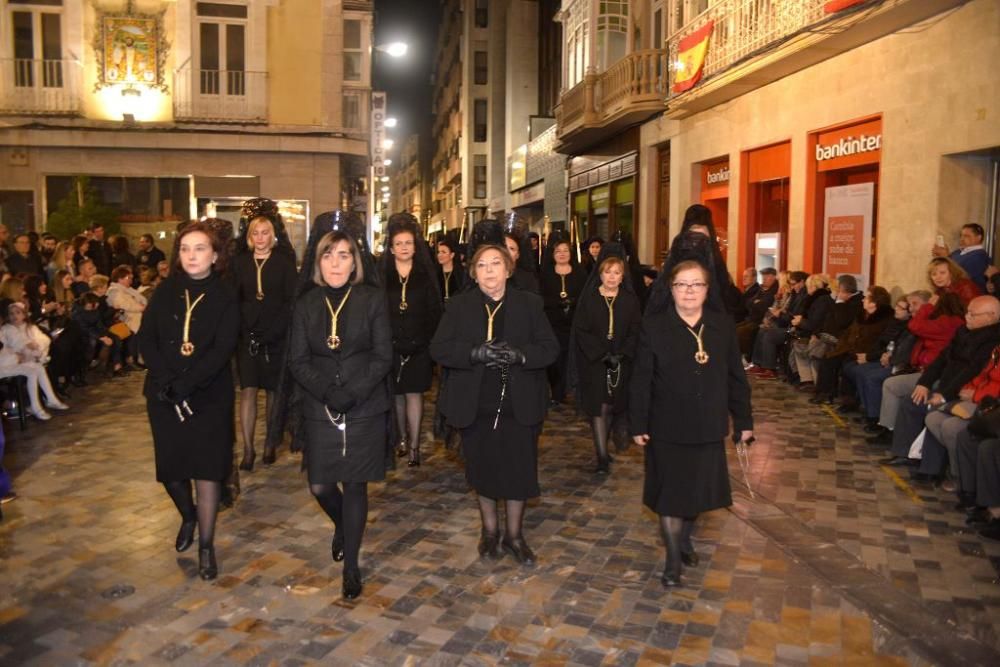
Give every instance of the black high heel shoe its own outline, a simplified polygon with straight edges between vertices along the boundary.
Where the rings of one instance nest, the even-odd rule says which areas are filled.
[[[411,468],[415,467],[419,467],[421,465],[419,451],[414,451],[411,456],[407,463],[407,467]]]
[[[253,471],[255,459],[256,459],[256,450],[251,449],[248,457],[245,452],[238,469],[240,470],[249,472]]]
[[[396,450],[397,457],[401,458],[405,457],[408,453],[409,449],[405,436],[400,442]]]
[[[342,534],[335,531],[334,535],[332,539],[331,548],[332,560],[335,562],[339,562],[343,561],[345,556],[344,551],[344,539]]]
[[[499,533],[490,534],[482,531],[478,546],[478,552],[481,557],[488,557],[494,560],[499,559],[501,555],[499,551]]]
[[[263,465],[273,465],[276,461],[276,449],[273,447],[266,447],[262,459]]]
[[[696,551],[693,550],[688,552],[681,552],[681,560],[684,565],[692,567],[697,567],[700,562],[700,557]]]
[[[199,575],[202,580],[212,580],[216,579],[218,572],[218,568],[215,556],[214,546],[205,547],[199,548]]]
[[[178,552],[184,552],[192,545],[193,541],[195,528],[197,523],[195,519],[190,521],[183,521],[180,528],[175,541],[175,550]]]
[[[345,569],[343,573],[342,594],[345,599],[352,600],[360,596],[363,589],[361,578],[361,574],[359,570],[347,570]]]
[[[503,549],[509,553],[522,565],[533,565],[535,562],[535,555],[527,544],[523,537],[517,537],[509,540],[506,536],[501,540],[501,545]]]

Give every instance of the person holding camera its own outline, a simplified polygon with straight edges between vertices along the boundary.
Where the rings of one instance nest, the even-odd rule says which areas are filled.
[[[466,478],[477,494],[482,523],[478,550],[481,557],[499,558],[501,547],[523,565],[532,565],[536,557],[523,537],[522,528],[526,500],[540,495],[537,470],[538,440],[546,410],[546,369],[559,356],[559,343],[546,317],[540,296],[507,286],[515,264],[505,247],[499,223],[479,222],[472,238],[484,238],[469,262],[471,277],[479,286],[452,297],[430,345],[431,356],[450,372],[438,405],[450,424],[461,430]],[[501,541],[498,520],[498,502],[504,498],[506,531]],[[494,226],[484,234],[483,224]]]
[[[163,484],[183,519],[174,546],[179,553],[186,550],[193,544],[194,530],[198,527],[199,575],[204,580],[216,579],[218,569],[214,548],[214,533],[223,480],[230,472],[234,436],[234,389],[230,363],[239,334],[239,307],[235,291],[220,276],[224,256],[222,244],[213,229],[204,222],[192,221],[178,231],[178,250],[171,275],[156,289],[143,315],[138,335],[140,352],[148,369],[144,389],[154,446],[157,481]],[[192,491],[192,479],[197,489],[197,506]]]

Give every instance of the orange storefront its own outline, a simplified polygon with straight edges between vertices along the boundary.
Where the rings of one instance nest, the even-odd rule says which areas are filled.
[[[789,216],[789,189],[791,177],[791,141],[786,141],[741,152],[740,208],[739,212],[740,236],[738,247],[738,267],[755,266],[759,269],[770,266],[781,270],[789,268],[787,255]]]
[[[873,116],[856,120],[840,125],[817,130],[808,134],[807,143],[808,156],[807,161],[806,203],[804,219],[804,245],[803,270],[839,273],[836,267],[823,265],[829,262],[829,257],[824,257],[826,223],[829,213],[826,209],[828,189],[843,186],[858,186],[871,183],[873,192],[870,216],[870,228],[864,236],[867,247],[857,248],[864,265],[862,272],[874,278],[876,249],[875,243],[878,215],[878,195],[882,137],[882,116]]]
[[[700,202],[711,210],[712,218],[716,223],[716,232],[718,236],[718,241],[724,258],[728,258],[728,230],[725,223],[728,219],[730,189],[730,167],[729,158],[725,157],[703,162],[700,166]]]

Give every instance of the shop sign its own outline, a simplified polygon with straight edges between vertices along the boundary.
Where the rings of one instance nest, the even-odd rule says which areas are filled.
[[[527,171],[526,167],[527,159],[527,143],[515,149],[508,160],[509,164],[509,190],[513,191],[523,187],[526,182]]]
[[[880,150],[881,142],[881,135],[869,136],[862,134],[856,137],[852,136],[842,138],[836,143],[829,145],[816,144],[816,158],[817,162],[840,157],[855,155],[861,153]]]
[[[702,191],[728,187],[730,176],[730,165],[728,160],[701,165],[702,177],[701,187]]]
[[[384,163],[385,157],[384,141],[385,137],[385,128],[384,124],[386,113],[386,92],[372,92],[371,103],[371,159],[375,177],[380,178],[385,175],[386,171]]]
[[[811,159],[815,160],[815,170],[821,172],[849,168],[878,163],[881,157],[882,129],[881,117],[864,122],[848,124],[834,129],[814,133],[815,147]]]
[[[545,196],[545,184],[543,180],[528,187],[511,193],[511,208],[515,208],[531,204],[543,200]]]

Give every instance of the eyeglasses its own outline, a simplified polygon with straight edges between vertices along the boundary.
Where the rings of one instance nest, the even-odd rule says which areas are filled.
[[[975,317],[988,315],[991,313],[987,312],[975,312],[969,311],[965,314],[967,318],[973,318]]]
[[[672,283],[672,288],[679,291],[690,292],[698,292],[704,290],[708,285],[704,282],[695,282],[691,283],[677,282]]]

